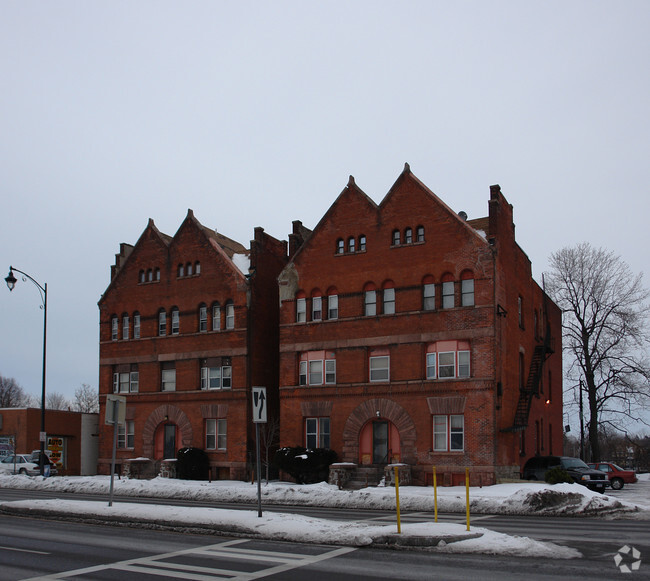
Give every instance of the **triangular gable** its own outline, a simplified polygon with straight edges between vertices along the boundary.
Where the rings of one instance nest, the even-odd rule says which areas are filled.
[[[102,303],[104,298],[114,285],[116,280],[120,277],[129,263],[132,262],[144,245],[150,242],[160,245],[166,252],[173,238],[161,232],[156,226],[152,218],[149,218],[146,227],[129,253],[123,260],[116,259],[116,264],[112,272],[112,279],[102,295],[98,304]]]
[[[407,186],[414,185],[416,190],[422,193],[423,199],[427,200],[441,208],[445,212],[454,219],[457,224],[470,232],[484,242],[487,241],[465,218],[461,216],[451,208],[411,172],[409,164],[405,163],[404,169],[391,187],[388,192],[379,205],[379,210],[380,214],[389,204],[401,203],[400,197],[408,195],[412,197],[412,189]]]
[[[375,223],[378,207],[374,201],[357,186],[353,176],[350,176],[346,186],[326,212],[313,230],[311,234],[288,263],[288,266],[299,260],[303,252],[307,250],[329,225],[333,223],[336,224],[340,215],[345,215],[350,213],[345,210],[354,206],[354,215],[358,215],[358,207],[365,208],[370,222]]]

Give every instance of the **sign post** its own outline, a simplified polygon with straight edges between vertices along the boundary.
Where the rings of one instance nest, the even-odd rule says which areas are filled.
[[[105,421],[105,425],[113,425],[114,429],[111,469],[109,500],[108,507],[112,506],[114,482],[114,477],[116,457],[116,453],[118,429],[118,425],[125,425],[126,397],[110,394],[106,398]]]
[[[253,408],[253,419],[256,429],[256,462],[258,505],[258,517],[262,517],[261,496],[261,473],[260,450],[260,441],[259,424],[268,422],[267,421],[266,387],[255,386],[252,388]]]

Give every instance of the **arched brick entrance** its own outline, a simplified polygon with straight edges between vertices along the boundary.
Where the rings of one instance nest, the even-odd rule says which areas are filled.
[[[401,461],[410,464],[416,464],[415,444],[416,440],[416,427],[410,416],[403,407],[391,400],[387,399],[375,398],[366,401],[359,405],[349,416],[343,431],[343,440],[342,461],[357,463],[359,456],[359,440],[362,429],[367,422],[376,418],[379,411],[380,417],[388,420],[394,424],[399,432],[401,451]]]
[[[161,423],[168,422],[176,425],[180,434],[181,447],[188,447],[192,445],[193,433],[190,421],[185,413],[178,407],[171,405],[162,405],[157,408],[150,414],[145,423],[142,434],[143,440],[143,455],[154,460],[154,436],[157,428]]]

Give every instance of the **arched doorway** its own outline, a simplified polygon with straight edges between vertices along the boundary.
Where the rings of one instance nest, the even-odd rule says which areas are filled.
[[[162,405],[154,410],[147,419],[143,428],[142,436],[143,440],[143,455],[154,460],[160,460],[176,457],[176,452],[179,448],[191,446],[193,437],[192,428],[188,417],[181,409],[172,405]]]
[[[399,431],[395,425],[387,419],[379,417],[367,422],[362,429],[359,436],[359,464],[366,464],[384,465],[390,463],[401,461],[401,448]]]

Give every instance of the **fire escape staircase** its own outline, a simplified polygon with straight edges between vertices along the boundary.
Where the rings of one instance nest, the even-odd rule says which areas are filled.
[[[527,428],[529,415],[533,396],[539,396],[539,388],[542,376],[545,361],[554,351],[552,344],[552,340],[547,332],[544,342],[535,346],[527,380],[526,385],[520,389],[519,398],[515,413],[514,421],[512,426],[503,430],[505,432],[516,432],[521,431]]]

